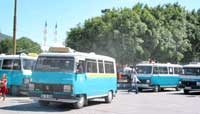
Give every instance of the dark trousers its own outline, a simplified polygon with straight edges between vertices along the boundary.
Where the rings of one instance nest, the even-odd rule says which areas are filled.
[[[137,83],[133,83],[132,82],[131,87],[132,88],[128,89],[128,92],[132,92],[130,91],[135,90],[136,95],[138,92],[138,88]]]

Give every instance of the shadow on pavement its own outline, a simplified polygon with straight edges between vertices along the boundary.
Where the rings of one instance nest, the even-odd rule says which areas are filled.
[[[183,90],[182,92],[170,93],[167,94],[174,95],[183,95],[189,97],[197,97],[198,96],[199,97],[200,96],[200,92],[196,92],[195,90],[195,92],[191,92],[187,94],[184,94]]]
[[[41,106],[37,103],[30,103],[28,104],[23,104],[8,106],[0,107],[0,109],[4,110],[19,111],[25,111],[40,112],[61,112],[73,110],[76,110],[74,109],[72,104],[62,103],[51,103],[50,105],[46,106]],[[84,107],[87,107],[97,105],[104,103],[106,102],[102,101],[89,101],[87,106]]]

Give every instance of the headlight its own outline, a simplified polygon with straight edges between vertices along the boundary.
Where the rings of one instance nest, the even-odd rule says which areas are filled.
[[[71,92],[72,90],[72,85],[64,85],[63,90],[63,92]]]
[[[200,86],[200,82],[196,82],[196,85],[199,86]]]
[[[29,86],[29,90],[32,91],[34,90],[35,86],[34,84],[30,83]]]
[[[150,83],[150,80],[146,80],[146,83]]]
[[[27,84],[31,81],[30,80],[29,78],[24,78],[23,82],[25,83],[23,84]]]

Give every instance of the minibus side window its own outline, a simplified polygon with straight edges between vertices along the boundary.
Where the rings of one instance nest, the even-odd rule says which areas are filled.
[[[96,60],[86,60],[86,65],[88,74],[89,73],[97,73],[97,64]]]
[[[78,73],[84,73],[85,71],[85,61],[81,60],[80,59],[78,66],[77,65]]]
[[[13,62],[13,70],[20,70],[21,68],[20,60],[19,59],[15,59]]]
[[[0,60],[0,69],[2,69],[1,64],[2,66],[2,60]]]
[[[174,70],[174,74],[182,74],[182,68],[175,67]]]
[[[11,70],[13,66],[12,64],[13,60],[11,59],[4,59],[3,62],[2,69],[8,69],[9,70],[10,69]]]
[[[153,74],[159,74],[159,68],[157,67],[153,67]]]
[[[104,73],[104,69],[103,62],[102,60],[98,60],[98,63],[99,73]]]
[[[167,67],[159,67],[159,73],[162,74],[168,74],[168,70]]]
[[[169,67],[169,74],[173,74],[173,67]]]
[[[114,67],[113,62],[104,61],[106,62],[104,62],[105,68],[105,72],[108,73],[114,73]]]

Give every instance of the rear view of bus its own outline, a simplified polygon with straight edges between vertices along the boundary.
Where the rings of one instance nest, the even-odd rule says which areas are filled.
[[[64,53],[43,53],[39,55],[32,77],[32,82],[29,86],[29,90],[30,94],[33,99],[37,99],[41,105],[47,105],[51,102],[72,103],[75,108],[80,108],[87,104],[89,99],[98,98],[104,98],[107,103],[111,102],[116,93],[117,83],[117,78],[116,74],[115,61],[113,58],[105,56],[97,55],[93,53],[84,53],[71,51],[67,52],[64,51]]]
[[[189,63],[191,64],[184,65],[183,68],[183,75],[181,75],[181,81],[182,79],[181,83],[184,89],[184,93],[187,94],[191,91],[200,91],[200,63]]]

